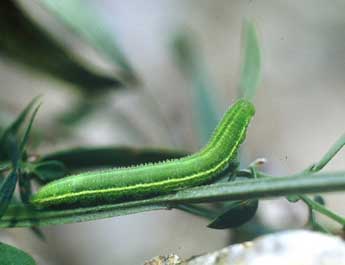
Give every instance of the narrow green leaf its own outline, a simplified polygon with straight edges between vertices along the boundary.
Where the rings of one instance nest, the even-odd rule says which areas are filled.
[[[19,249],[9,245],[0,242],[0,264],[3,265],[36,265],[36,263],[32,257],[25,252]]]
[[[4,150],[6,155],[7,155],[9,160],[10,160],[13,167],[13,168],[17,168],[19,163],[20,163],[21,158],[21,154],[19,149],[19,145],[16,138],[13,134],[8,134],[6,138],[6,140],[2,148]]]
[[[35,105],[40,97],[35,97],[18,116],[15,121],[12,122],[5,130],[0,139],[0,160],[4,160],[9,159],[9,154],[10,150],[8,150],[8,146],[13,146],[13,144],[9,143],[10,139],[13,139],[10,141],[14,141],[14,140],[18,135],[20,129],[23,125],[27,116]]]
[[[28,209],[22,206],[11,206],[0,221],[0,227],[29,227],[34,225],[38,226],[69,223],[87,221],[116,216],[131,214],[146,211],[162,209],[170,209],[179,204],[201,203],[208,202],[255,199],[271,197],[284,196],[295,194],[325,192],[345,190],[345,172],[330,173],[294,176],[282,177],[272,177],[253,179],[206,185],[188,189],[182,190],[173,194],[156,197],[144,200],[105,205],[72,209]]]
[[[135,81],[135,76],[133,70],[130,65],[123,52],[116,41],[113,33],[103,19],[101,14],[97,14],[97,8],[91,4],[81,0],[76,0],[72,1],[68,0],[61,0],[57,1],[53,0],[40,0],[41,3],[56,15],[71,28],[93,46],[105,55],[115,65],[119,66],[122,71],[122,77],[128,81]]]
[[[0,1],[0,15],[1,19],[0,28],[0,56],[4,57],[30,67],[35,70],[65,81],[73,85],[73,88],[77,88],[89,91],[93,91],[99,89],[119,88],[121,84],[118,80],[95,73],[86,68],[65,50],[65,48],[52,39],[49,34],[42,29],[36,24],[20,9],[15,1]]]
[[[83,99],[78,101],[73,104],[74,105],[70,110],[62,112],[59,116],[57,121],[65,126],[77,126],[77,125],[82,123],[85,118],[89,116],[100,108],[100,105],[104,104],[97,100],[94,100],[94,98],[87,95]]]
[[[17,180],[17,173],[14,169],[4,180],[1,184],[0,189],[0,220],[1,218],[7,209],[8,205],[10,202],[14,192]]]
[[[240,86],[241,95],[245,98],[251,101],[254,97],[257,88],[260,80],[261,72],[261,58],[259,44],[256,31],[255,25],[249,21],[244,21],[244,58],[242,67],[241,71]]]
[[[210,78],[206,69],[206,65],[203,61],[201,55],[198,51],[198,45],[194,43],[190,33],[182,32],[175,37],[172,48],[177,62],[179,66],[183,71],[188,79],[192,80],[193,86],[193,95],[194,93],[193,102],[194,112],[197,118],[198,131],[200,134],[200,146],[206,144],[214,129],[218,123],[219,119],[216,102],[214,94],[216,90],[213,83]]]
[[[246,223],[251,220],[254,216],[258,208],[258,200],[247,200],[241,201],[232,202],[223,213],[215,218],[208,226],[209,228],[218,229],[222,229],[235,228],[240,226]]]
[[[187,153],[173,150],[155,149],[143,149],[127,147],[96,147],[92,148],[76,148],[49,154],[42,156],[40,162],[53,160],[62,162],[70,172],[92,168],[115,167],[124,167],[152,162],[161,161],[174,158],[179,158],[187,155]]]
[[[64,177],[67,173],[67,170],[65,166],[62,162],[56,161],[43,161],[38,163],[32,164],[33,168],[32,169],[32,173],[38,177],[41,181],[45,183],[57,179]]]
[[[345,145],[345,134],[341,136],[336,142],[327,152],[321,159],[318,163],[315,164],[308,170],[312,172],[317,172],[323,169],[333,158]]]
[[[29,113],[38,101],[40,98],[40,96],[38,96],[29,102],[29,103],[25,108],[18,116],[15,121],[10,124],[6,129],[4,134],[8,133],[6,132],[10,132],[17,135],[18,131],[23,124],[25,120]]]
[[[28,125],[24,133],[24,135],[20,144],[20,151],[22,155],[25,150],[28,140],[32,126],[33,123],[39,109],[41,105],[40,103],[34,110],[30,118],[29,124]]]

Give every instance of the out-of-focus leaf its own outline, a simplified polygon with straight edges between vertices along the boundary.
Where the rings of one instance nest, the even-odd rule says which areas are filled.
[[[17,180],[17,174],[16,170],[13,170],[4,180],[1,184],[0,189],[0,220],[4,213],[7,209],[9,202],[10,202],[14,192]]]
[[[230,206],[227,206],[227,209],[220,215],[213,220],[208,226],[209,228],[218,229],[236,228],[246,223],[253,218],[258,208],[258,200],[246,200],[242,201],[232,202]]]
[[[219,120],[218,113],[216,106],[217,103],[214,94],[215,92],[214,85],[211,81],[201,55],[198,51],[198,45],[194,43],[192,38],[189,34],[181,32],[173,41],[173,50],[176,60],[188,79],[192,79],[194,99],[193,105],[195,110],[195,115],[197,118],[198,131],[200,134],[200,146],[206,144],[217,124]]]
[[[92,168],[115,167],[123,167],[152,162],[162,161],[168,159],[179,158],[187,155],[187,153],[172,150],[146,149],[142,149],[127,147],[98,147],[93,148],[77,148],[44,155],[40,161],[46,161],[53,160],[62,162],[70,172],[83,169]]]
[[[87,96],[82,100],[78,100],[80,101],[75,102],[74,106],[68,111],[63,112],[58,118],[58,122],[66,126],[71,126],[81,124],[86,117],[98,110],[103,103],[96,101],[92,97],[91,100]]]
[[[39,0],[43,5],[56,14],[71,28],[97,49],[105,55],[106,55],[110,62],[120,67],[122,71],[122,79],[129,81],[136,81],[133,70],[129,64],[122,50],[117,43],[113,32],[109,28],[109,27],[102,18],[101,14],[97,14],[95,7],[92,6],[90,2],[86,2],[82,0],[76,0],[72,1],[68,0],[61,0],[57,1],[53,0]]]
[[[1,265],[36,265],[36,263],[32,257],[23,251],[19,249],[9,245],[0,242],[0,259]]]
[[[83,66],[75,59],[59,44],[50,38],[50,36],[33,22],[21,11],[13,0],[5,0],[0,2],[0,15],[1,19],[0,28],[0,55],[28,66],[34,69],[70,83],[80,88],[91,92],[96,89],[107,88],[120,88],[120,82],[114,79],[92,72]]]
[[[261,72],[261,58],[259,44],[256,31],[255,25],[249,21],[244,21],[244,58],[241,71],[240,84],[239,88],[242,96],[247,99],[251,101],[254,97],[257,88],[260,80]]]
[[[67,171],[67,170],[65,166],[62,162],[56,161],[44,161],[37,163],[33,164],[32,173],[38,177],[43,183],[47,182],[64,177],[66,175]]]
[[[9,161],[10,161],[14,168],[17,168],[18,164],[19,164],[21,159],[21,155],[18,142],[16,138],[13,134],[9,134],[8,136],[7,134],[6,140],[2,146],[0,150],[4,150],[4,153],[7,157]]]
[[[207,202],[256,199],[270,197],[285,196],[297,193],[298,194],[313,193],[345,190],[345,172],[334,172],[334,173],[281,177],[269,177],[223,183],[219,183],[182,190],[172,194],[136,201],[72,209],[30,209],[22,205],[10,206],[0,222],[0,227],[26,227],[79,222],[130,214],[146,211],[174,208],[178,204],[202,203]]]

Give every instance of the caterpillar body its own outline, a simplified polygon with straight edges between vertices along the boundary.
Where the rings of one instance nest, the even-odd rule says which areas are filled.
[[[96,205],[142,199],[175,191],[189,187],[196,186],[209,183],[215,180],[236,156],[240,145],[244,141],[247,129],[251,119],[255,113],[255,109],[252,103],[244,99],[240,99],[228,110],[215,130],[208,144],[197,153],[178,159],[169,160],[161,162],[125,168],[104,170],[78,174],[54,181],[42,187],[31,199],[31,203],[37,207],[75,207]]]

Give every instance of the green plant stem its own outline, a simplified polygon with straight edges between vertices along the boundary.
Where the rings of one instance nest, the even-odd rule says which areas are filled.
[[[55,224],[59,224],[80,222],[131,214],[140,212],[173,208],[177,204],[184,204],[223,201],[273,197],[297,194],[325,192],[330,191],[345,190],[345,172],[343,172],[308,174],[308,175],[267,178],[262,178],[206,185],[180,191],[174,194],[166,195],[143,200],[81,208],[71,209],[45,209],[39,210],[35,209],[29,210],[22,206],[18,207],[10,207],[3,217],[0,221],[0,227],[18,227],[43,226]],[[325,208],[327,214],[338,220],[343,221]],[[323,209],[323,207],[318,206],[317,209]]]
[[[318,163],[316,163],[309,168],[308,170],[312,172],[317,172],[324,168],[333,157],[345,146],[345,134],[344,134],[337,140],[327,152],[321,159]]]
[[[314,229],[316,229],[318,231],[328,234],[332,234],[332,232],[328,229],[319,223],[315,221],[312,224]]]
[[[321,204],[318,203],[304,195],[299,195],[299,196],[308,206],[312,208],[312,210],[316,211],[324,215],[337,222],[343,226],[345,225],[345,218],[331,211]]]

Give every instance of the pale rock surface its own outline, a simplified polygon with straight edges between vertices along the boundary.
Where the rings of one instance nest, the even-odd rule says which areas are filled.
[[[183,262],[174,256],[176,263],[144,263],[147,264],[161,264],[169,265],[173,264],[190,265],[277,265],[345,265],[345,244],[339,237],[327,235],[315,232],[300,230],[293,230],[291,231],[286,231],[260,237],[252,241],[234,245],[224,248],[218,251],[194,258]],[[169,259],[165,259],[167,262]]]

